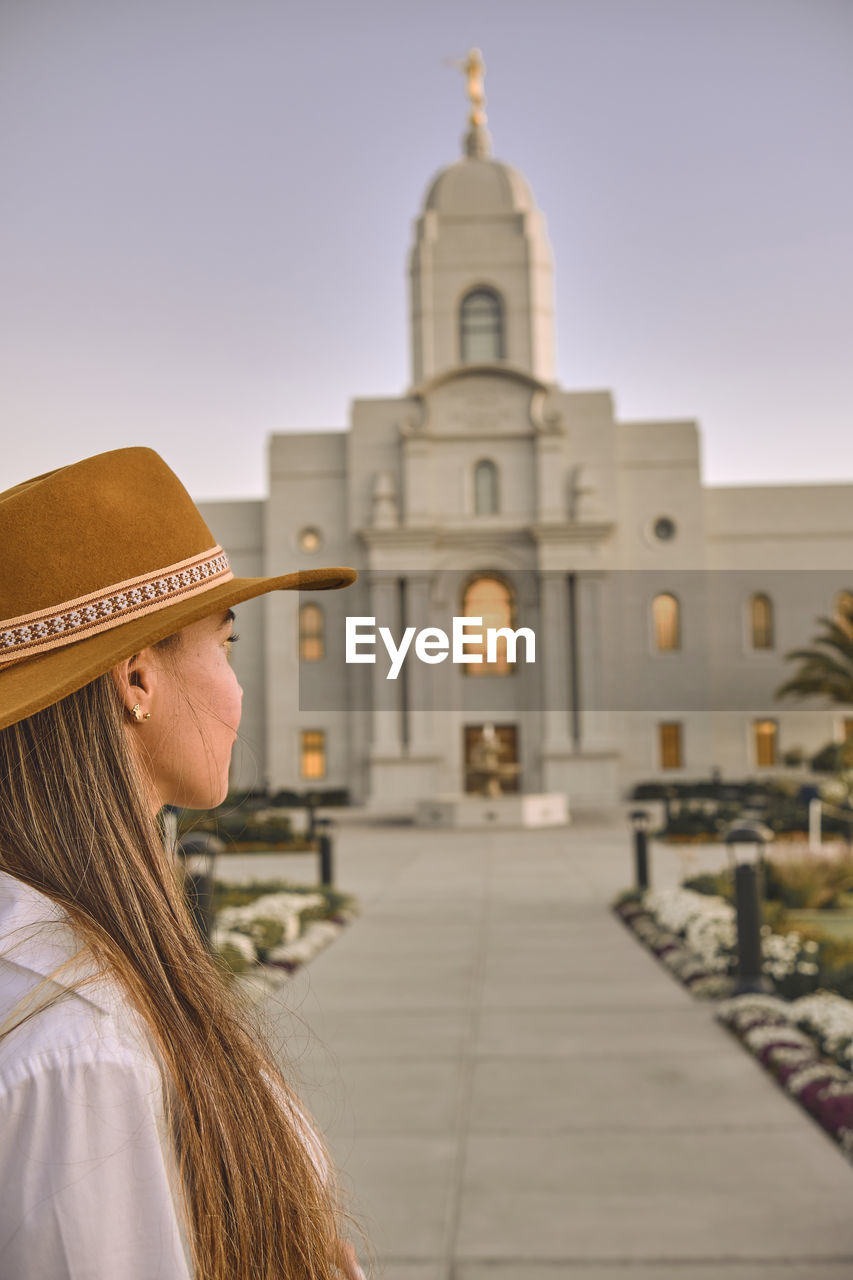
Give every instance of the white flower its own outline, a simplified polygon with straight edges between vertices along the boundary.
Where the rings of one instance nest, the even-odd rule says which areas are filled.
[[[217,915],[217,924],[223,928],[250,931],[254,922],[260,918],[272,918],[283,925],[285,942],[294,941],[301,931],[301,913],[313,907],[321,905],[325,902],[323,895],[277,892],[261,896],[245,906],[224,908]]]
[[[814,1062],[803,1067],[789,1076],[784,1085],[791,1093],[799,1093],[809,1084],[817,1080],[825,1079],[829,1082],[834,1081],[844,1081],[848,1080],[847,1073],[837,1066],[823,1062]]]
[[[792,1026],[783,1027],[775,1026],[758,1026],[749,1029],[743,1033],[743,1040],[749,1047],[757,1051],[776,1041],[780,1041],[787,1046],[795,1046],[812,1047],[812,1042],[806,1034]]]
[[[797,1023],[815,1031],[820,1037],[828,1053],[836,1054],[846,1045],[848,1055],[853,1047],[853,1003],[835,992],[819,991],[792,1002],[791,1015]]]
[[[214,950],[222,950],[226,944],[233,946],[248,960],[253,962],[257,960],[257,955],[255,947],[250,937],[243,933],[215,926],[211,935],[211,944]]]

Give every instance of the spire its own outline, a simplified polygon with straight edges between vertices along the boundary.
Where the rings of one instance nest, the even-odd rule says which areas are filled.
[[[468,120],[469,128],[463,140],[464,154],[470,158],[485,158],[491,155],[491,137],[486,127],[487,119],[485,111],[484,76],[486,68],[480,50],[476,48],[470,51],[466,60],[457,64],[467,75],[467,90],[471,105]]]

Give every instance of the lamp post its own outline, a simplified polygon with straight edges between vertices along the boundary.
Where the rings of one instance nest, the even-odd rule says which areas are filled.
[[[331,818],[315,818],[314,824],[318,831],[319,872],[321,885],[332,886],[334,882],[333,848],[331,831],[332,825]]]
[[[762,973],[760,891],[759,870],[765,844],[773,837],[769,828],[758,822],[745,823],[741,822],[731,827],[724,837],[730,864],[733,868],[737,933],[738,971],[734,994],[757,993],[772,993],[775,987]]]
[[[306,829],[307,839],[312,840],[315,838],[317,825],[316,812],[318,797],[315,792],[305,791],[303,799],[307,814]]]
[[[648,852],[648,831],[650,823],[650,816],[647,810],[640,809],[630,811],[629,818],[633,828],[635,848],[635,874],[637,891],[645,892],[649,887]]]
[[[197,929],[206,946],[210,946],[213,921],[214,866],[216,855],[225,849],[224,841],[210,832],[191,832],[177,843],[176,852],[184,866],[184,883],[188,901]]]

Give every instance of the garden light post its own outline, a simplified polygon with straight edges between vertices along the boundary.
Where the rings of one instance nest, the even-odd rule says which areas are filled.
[[[207,832],[195,832],[189,834],[178,842],[176,851],[184,866],[184,881],[187,898],[197,929],[206,946],[210,946],[213,921],[214,866],[216,855],[225,849],[224,842],[214,834]]]
[[[315,792],[308,791],[304,793],[304,803],[306,810],[307,817],[306,822],[306,834],[308,839],[312,841],[315,837],[317,824],[316,815],[316,809],[318,801],[318,797]]]
[[[332,819],[326,818],[317,818],[314,823],[318,831],[319,872],[321,885],[332,886],[334,882],[334,868],[332,834],[331,836]]]
[[[648,858],[648,831],[650,823],[650,817],[648,811],[641,809],[632,810],[629,816],[633,828],[635,847],[635,865],[636,887],[639,892],[645,892],[649,887]]]
[[[760,892],[759,885],[759,864],[766,842],[772,838],[772,832],[760,823],[749,823],[740,823],[730,828],[725,837],[730,862],[733,866],[737,935],[738,973],[734,994],[757,993],[773,993],[773,984],[762,973]]]

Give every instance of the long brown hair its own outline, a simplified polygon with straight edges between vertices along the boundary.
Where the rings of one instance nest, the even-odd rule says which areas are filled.
[[[125,709],[112,675],[107,673],[56,704],[0,732],[0,868],[50,897],[64,909],[101,971],[113,975],[149,1029],[162,1059],[164,1104],[174,1144],[184,1216],[196,1274],[200,1280],[330,1280],[338,1273],[343,1212],[331,1160],[320,1141],[320,1166],[325,1158],[328,1172],[323,1177],[307,1150],[291,1105],[299,1106],[257,1021],[234,994],[200,941],[153,816],[125,732]],[[171,637],[162,647],[172,648],[179,638]]]

